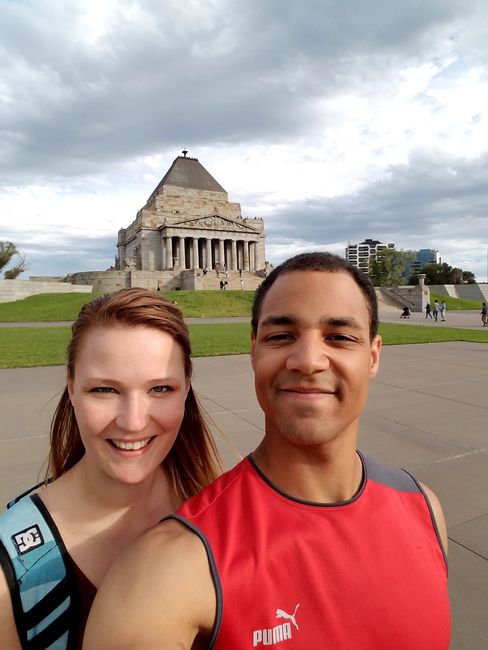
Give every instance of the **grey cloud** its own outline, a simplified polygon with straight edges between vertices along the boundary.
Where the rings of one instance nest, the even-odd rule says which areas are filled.
[[[276,213],[266,221],[267,237],[275,242],[292,241],[295,237],[319,244],[341,241],[360,241],[366,237],[395,242],[398,248],[423,247],[442,248],[442,241],[467,238],[472,231],[474,237],[481,236],[488,245],[488,188],[486,184],[488,173],[488,155],[472,161],[448,158],[424,153],[417,153],[411,157],[408,165],[392,167],[387,177],[354,194],[330,199],[319,199],[290,206]]]
[[[313,101],[345,87],[357,92],[373,82],[386,83],[394,61],[415,60],[426,47],[432,48],[433,34],[460,15],[466,16],[478,3],[426,2],[414,8],[408,3],[395,4],[374,0],[366,6],[358,0],[347,4],[312,0],[296,3],[275,0],[265,3],[226,2],[214,5],[191,4],[187,7],[173,1],[146,0],[132,5],[132,15],[119,11],[111,15],[110,28],[98,44],[89,44],[79,31],[80,5],[74,2],[9,3],[0,30],[3,53],[2,75],[10,97],[1,109],[0,148],[4,149],[0,162],[6,181],[100,172],[123,159],[179,146],[276,140],[312,131],[319,116]]]

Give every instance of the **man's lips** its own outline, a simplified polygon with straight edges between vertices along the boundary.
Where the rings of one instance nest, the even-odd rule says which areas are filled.
[[[304,395],[326,395],[335,394],[337,390],[327,387],[315,387],[293,386],[288,386],[279,386],[278,388],[280,392],[294,393]]]

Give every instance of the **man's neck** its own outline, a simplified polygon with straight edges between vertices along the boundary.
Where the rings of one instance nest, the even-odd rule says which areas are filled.
[[[340,450],[335,443],[328,444],[328,449],[313,447],[295,448],[291,454],[288,448],[271,449],[265,438],[252,455],[254,462],[268,480],[283,492],[291,497],[310,502],[321,503],[336,503],[351,500],[361,487],[363,478],[363,468],[361,459],[354,446],[341,444]]]

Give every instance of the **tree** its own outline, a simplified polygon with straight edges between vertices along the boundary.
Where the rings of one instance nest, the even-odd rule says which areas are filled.
[[[4,272],[4,279],[14,279],[27,269],[25,257],[19,253],[15,244],[8,241],[0,241],[0,270],[5,269],[12,260],[17,254],[21,260],[16,265]]]
[[[369,275],[373,285],[381,287],[398,286],[404,284],[409,272],[413,259],[413,254],[407,252],[394,250],[396,249],[388,248],[370,255],[369,262]]]
[[[438,264],[432,263],[424,266],[420,271],[426,275],[425,283],[430,285],[435,284],[460,284],[464,282],[471,284],[475,282],[475,277],[473,273],[468,271],[464,271],[457,267],[452,267],[446,263]]]

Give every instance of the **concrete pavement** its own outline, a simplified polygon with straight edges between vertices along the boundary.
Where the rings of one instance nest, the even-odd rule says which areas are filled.
[[[371,386],[369,402],[362,419],[360,448],[386,463],[407,468],[437,493],[444,507],[450,536],[449,558],[453,624],[452,650],[479,650],[488,646],[488,498],[488,345],[462,342],[384,347],[379,375]],[[65,370],[61,367],[0,370],[0,504],[35,481],[47,450],[49,422],[63,384]],[[248,355],[195,359],[194,385],[204,405],[215,423],[214,431],[228,466],[253,449],[262,437],[264,420],[255,398],[252,373]],[[425,324],[420,315],[415,315],[411,322]],[[403,322],[392,314],[393,322]]]

